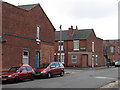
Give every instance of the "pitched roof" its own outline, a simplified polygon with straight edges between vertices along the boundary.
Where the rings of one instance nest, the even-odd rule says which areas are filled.
[[[115,42],[115,41],[118,42],[120,41],[116,39],[114,40],[108,40],[110,42],[106,43],[107,40],[105,40],[103,42],[104,47],[105,46],[109,46]]]
[[[39,4],[31,4],[27,5],[21,5],[16,7],[18,7],[25,10],[30,10],[38,5]]]
[[[67,34],[69,33],[69,30],[62,31],[62,40],[86,40],[89,35],[93,30],[94,29],[83,29],[81,30],[73,30],[73,34],[71,35]],[[55,34],[55,39],[56,41],[60,40],[60,31],[56,31]]]

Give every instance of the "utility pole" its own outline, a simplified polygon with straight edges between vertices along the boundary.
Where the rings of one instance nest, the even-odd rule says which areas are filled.
[[[62,32],[61,34],[62,29],[62,25],[60,25],[60,63],[61,61],[61,44],[62,34],[61,36]]]

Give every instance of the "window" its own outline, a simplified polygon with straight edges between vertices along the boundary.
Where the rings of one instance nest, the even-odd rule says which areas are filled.
[[[74,40],[74,50],[79,50],[79,40]]]
[[[64,63],[64,55],[62,53],[61,58],[61,62]]]
[[[96,55],[96,65],[98,65],[98,55]]]
[[[27,71],[26,67],[22,67],[21,70],[21,72],[23,72]]]
[[[60,62],[64,63],[64,53],[61,53],[61,62],[60,59],[60,53],[58,53],[58,62]]]
[[[61,41],[61,51],[63,51],[63,41]],[[58,43],[58,51],[60,51],[60,40]]]
[[[40,28],[41,27],[37,26],[37,39],[39,39],[39,32]]]
[[[94,42],[92,42],[92,52],[94,52]]]
[[[113,53],[114,51],[114,47],[112,45],[110,48],[110,52]]]
[[[58,62],[60,62],[60,55],[58,55]]]
[[[23,64],[29,64],[28,60],[29,62],[29,52],[27,50],[23,50]]]
[[[77,56],[76,55],[72,55],[72,63],[76,63],[77,61]]]
[[[55,63],[52,63],[50,67],[55,67]]]
[[[56,67],[60,67],[59,63],[56,63]]]
[[[28,66],[27,67],[28,71],[32,71],[32,68]]]
[[[62,66],[63,68],[63,64],[61,63],[59,63],[61,68]]]

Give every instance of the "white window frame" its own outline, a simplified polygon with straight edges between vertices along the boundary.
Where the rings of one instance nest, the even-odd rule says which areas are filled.
[[[27,64],[28,66],[29,62],[29,51],[25,49],[23,51],[23,62],[22,60],[23,65]],[[24,52],[27,52],[28,54],[26,57],[24,54]]]
[[[58,55],[58,61],[64,64],[64,60],[65,60],[65,54],[64,53],[61,53],[61,61],[59,60],[60,58],[59,58],[60,57],[60,53],[57,54]],[[62,57],[62,56],[64,56]],[[63,57],[64,57],[64,58]]]
[[[39,41],[39,36],[40,28],[41,27],[37,26],[37,38]]]
[[[92,52],[94,52],[95,47],[95,43],[93,41],[92,43]]]
[[[114,53],[114,47],[112,45],[110,48],[110,52],[113,53]]]
[[[74,50],[79,50],[79,40],[75,40],[73,41],[74,43]]]
[[[77,63],[77,60],[77,56],[75,55],[72,55],[72,63]],[[76,62],[73,62],[73,59],[76,59]],[[73,56],[75,56],[76,58],[73,58]]]
[[[61,51],[64,51],[64,45],[64,41],[61,41],[62,44],[63,42],[63,45],[61,45]],[[60,41],[58,41],[58,51],[60,51],[60,44],[59,46]]]
[[[96,55],[96,65],[98,65],[98,55]]]

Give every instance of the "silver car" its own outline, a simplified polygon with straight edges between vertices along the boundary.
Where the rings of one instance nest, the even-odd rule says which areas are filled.
[[[119,67],[120,65],[120,60],[115,62],[115,67]]]

